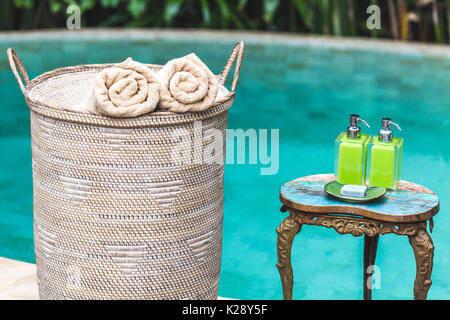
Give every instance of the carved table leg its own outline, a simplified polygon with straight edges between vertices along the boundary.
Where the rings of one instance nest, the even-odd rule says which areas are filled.
[[[372,295],[371,284],[368,283],[369,278],[373,273],[373,268],[368,274],[369,267],[374,265],[376,257],[378,240],[380,235],[377,235],[370,237],[366,235],[364,237],[364,264],[363,287],[363,300],[372,300]]]
[[[291,263],[291,249],[293,240],[295,236],[301,229],[301,224],[295,221],[294,217],[291,215],[284,219],[280,225],[276,230],[278,235],[277,244],[277,250],[278,260],[277,267],[279,271],[281,279],[283,291],[283,296],[284,300],[292,300],[293,282],[293,273]]]
[[[414,300],[426,300],[429,289],[432,283],[430,279],[432,271],[433,265],[434,246],[432,240],[427,231],[425,226],[425,228],[418,228],[415,234],[409,236],[409,241],[414,251],[416,262],[416,277],[414,285]]]

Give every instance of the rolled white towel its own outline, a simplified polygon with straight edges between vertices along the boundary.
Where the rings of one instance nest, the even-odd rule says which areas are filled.
[[[219,84],[215,76],[208,68],[196,55],[192,53],[184,57],[169,61],[158,73],[158,77],[161,85],[160,94],[160,100],[159,104],[161,109],[181,113],[191,111],[197,112],[205,110],[212,106],[216,100],[219,89]]]
[[[94,98],[88,98],[89,111],[115,117],[132,117],[152,112],[156,107],[159,101],[160,93],[160,86],[159,81],[156,75],[151,69],[129,57],[123,62],[111,68],[102,70],[96,77],[93,94]],[[91,100],[95,100],[93,105]]]

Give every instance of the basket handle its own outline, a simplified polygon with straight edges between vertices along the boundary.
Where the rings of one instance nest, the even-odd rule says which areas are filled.
[[[221,82],[222,86],[225,83],[234,62],[236,61],[236,65],[232,83],[231,94],[235,93],[243,58],[245,45],[243,41],[239,41],[236,45],[231,53],[229,58],[221,74]],[[11,69],[16,79],[23,94],[26,95],[26,88],[30,83],[29,77],[27,72],[21,60],[16,52],[13,48],[7,48],[7,54],[8,58]],[[25,83],[24,85],[23,80]]]
[[[29,77],[25,68],[21,60],[14,49],[12,48],[8,48],[7,50],[7,54],[10,66],[13,73],[16,79],[23,94],[26,95],[26,88],[30,83]],[[24,80],[25,84],[23,82]]]
[[[235,46],[221,74],[220,73],[221,79],[221,84],[224,85],[226,81],[234,62],[236,62],[235,70],[230,95],[233,95],[235,93],[237,84],[239,77],[240,69],[242,64],[244,53],[244,43],[241,39]]]

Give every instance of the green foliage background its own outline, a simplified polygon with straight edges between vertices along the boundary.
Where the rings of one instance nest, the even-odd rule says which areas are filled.
[[[259,30],[280,31],[347,36],[364,36],[390,38],[400,38],[392,30],[392,25],[396,24],[403,28],[401,39],[438,42],[449,42],[450,26],[450,0],[390,0],[361,0],[206,0],[36,0],[0,0],[0,30],[21,30],[43,28],[65,28],[67,16],[67,7],[72,4],[78,5],[82,12],[82,27],[118,27],[185,28]],[[366,21],[370,14],[366,12],[368,5],[377,4],[381,8],[382,30],[369,30],[366,26]],[[402,23],[414,13],[414,21],[408,21],[406,27]],[[399,8],[404,6],[405,10],[392,10],[392,3]],[[433,5],[435,5],[435,14],[433,20]],[[391,11],[395,11],[395,23]]]

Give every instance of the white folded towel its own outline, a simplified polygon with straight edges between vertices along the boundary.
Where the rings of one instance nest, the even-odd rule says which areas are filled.
[[[94,98],[88,98],[87,110],[95,113],[99,113],[114,117],[132,117],[148,113],[154,110],[158,103],[160,95],[160,85],[157,76],[151,69],[140,63],[128,58],[127,60],[111,68],[102,70],[97,76],[95,83],[93,94]]]
[[[219,84],[215,76],[208,68],[196,55],[192,53],[184,57],[169,61],[158,73],[158,77],[161,84],[160,95],[160,109],[175,112],[202,111],[207,109],[213,105],[216,99],[219,89]]]

